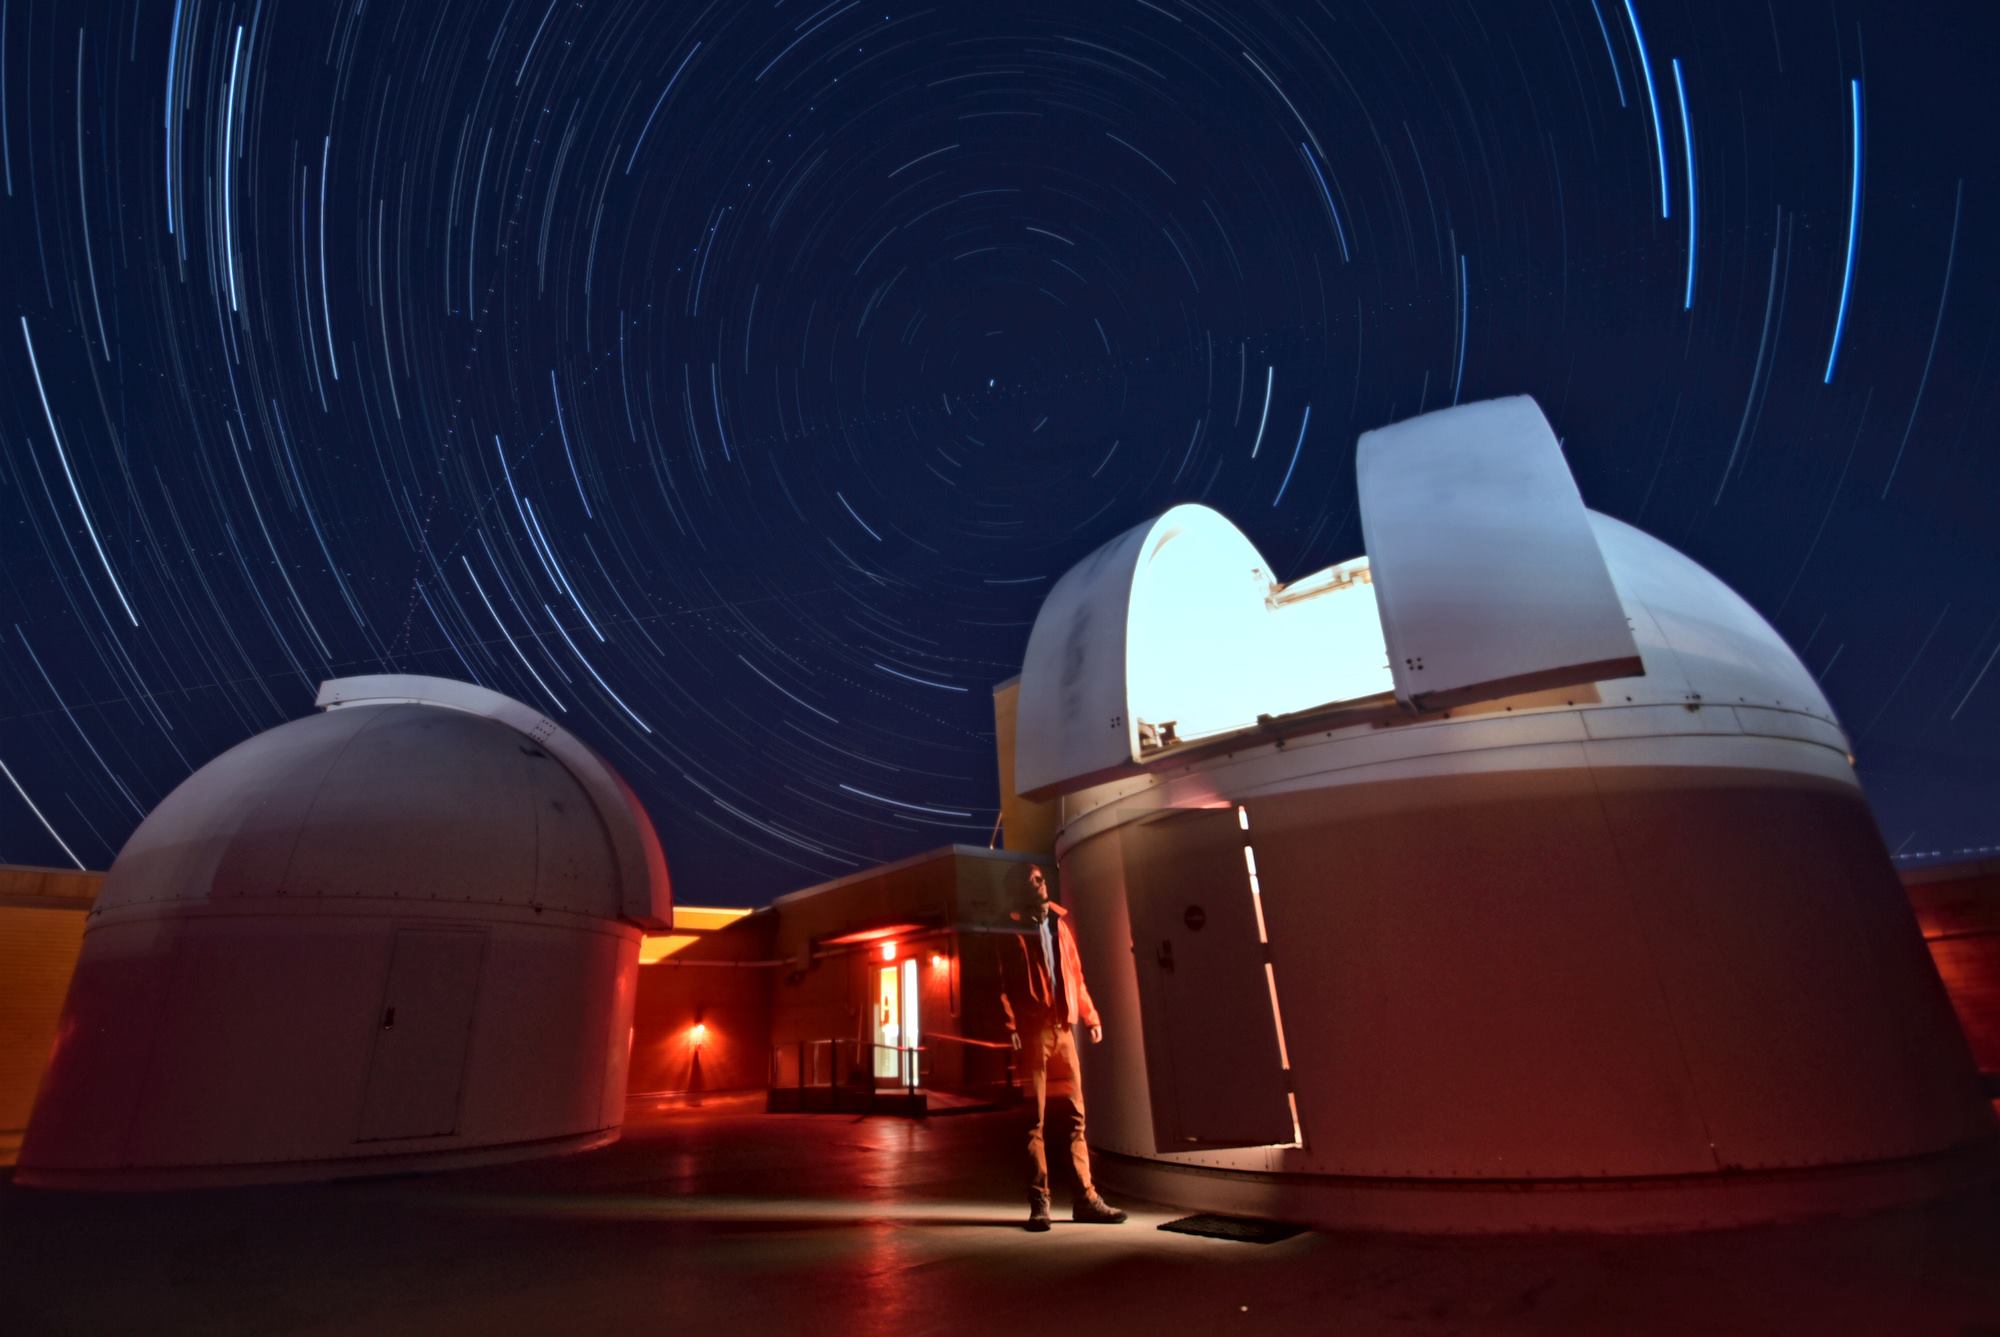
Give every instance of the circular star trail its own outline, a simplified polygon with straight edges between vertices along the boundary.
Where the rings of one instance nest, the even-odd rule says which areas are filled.
[[[1131,0],[979,6],[539,0],[316,4],[0,2],[0,233],[6,257],[0,379],[0,860],[105,867],[138,819],[193,768],[245,736],[306,712],[321,679],[381,671],[464,677],[533,703],[611,757],[655,814],[684,900],[744,901],[951,841],[985,844],[997,817],[990,688],[1015,673],[1038,602],[1065,568],[1115,533],[1185,500],[1229,513],[1289,577],[1359,553],[1352,452],[1358,431],[1453,402],[1532,392],[1557,426],[1587,502],[1679,545],[1742,591],[1796,645],[1843,715],[1892,847],[1906,856],[2000,844],[2000,545],[1996,533],[1994,167],[1982,94],[1997,35],[1989,5],[1630,0],[1282,4]]]

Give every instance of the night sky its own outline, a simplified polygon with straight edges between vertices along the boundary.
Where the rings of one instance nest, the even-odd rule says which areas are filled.
[[[986,843],[997,809],[990,686],[1014,674],[1049,585],[1094,545],[1180,501],[1203,501],[1237,520],[1287,579],[1360,552],[1352,457],[1359,431],[1457,401],[1531,392],[1561,435],[1586,502],[1683,548],[1746,596],[1796,646],[1843,716],[1890,847],[1906,856],[2000,844],[2000,576],[1993,69],[2000,9],[1986,0],[1285,0],[1119,0],[939,5],[647,0],[0,1],[0,295],[0,861],[105,868],[139,819],[194,768],[246,736],[308,712],[321,679],[377,671],[464,677],[535,704],[611,757],[653,812],[683,901],[743,903],[951,841]]]

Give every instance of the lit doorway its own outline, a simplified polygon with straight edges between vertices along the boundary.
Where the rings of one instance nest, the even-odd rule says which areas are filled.
[[[875,1045],[873,1070],[875,1078],[901,1084],[916,1085],[916,1046],[920,1044],[919,999],[917,961],[910,957],[897,965],[885,965],[878,969],[873,1041]]]

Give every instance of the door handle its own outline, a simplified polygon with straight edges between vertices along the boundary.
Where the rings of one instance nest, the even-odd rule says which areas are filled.
[[[1156,953],[1156,960],[1160,968],[1170,973],[1175,970],[1175,965],[1171,940],[1162,940]]]

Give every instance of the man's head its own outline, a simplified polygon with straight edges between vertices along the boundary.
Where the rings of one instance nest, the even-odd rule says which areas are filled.
[[[1028,870],[1027,889],[1025,900],[1026,907],[1032,912],[1039,913],[1047,906],[1051,898],[1052,891],[1041,865],[1030,865]]]

